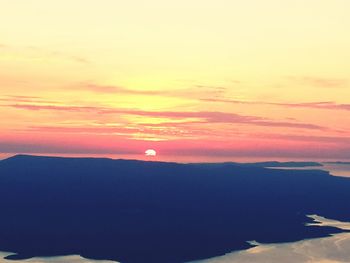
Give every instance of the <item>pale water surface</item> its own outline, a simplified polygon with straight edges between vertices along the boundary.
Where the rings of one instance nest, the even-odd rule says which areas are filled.
[[[247,250],[227,254],[223,256],[210,259],[193,262],[191,263],[275,263],[346,263],[350,262],[350,233],[343,233],[334,235],[330,237],[305,240],[297,242],[274,244],[259,244],[253,241],[251,243],[258,246]],[[340,222],[313,215],[309,217],[311,217],[325,226],[331,226],[340,228],[350,230],[350,223]]]
[[[0,252],[0,263],[17,263],[15,262],[22,263],[72,263],[117,263],[114,261],[99,260],[101,261],[94,260],[90,260],[86,259],[76,255],[57,257],[38,258],[34,258],[25,260],[21,260],[17,261],[9,260],[3,258],[13,253]]]
[[[322,169],[329,171],[332,175],[339,176],[350,177],[350,163],[348,164],[331,164],[326,163],[322,164],[324,165]]]

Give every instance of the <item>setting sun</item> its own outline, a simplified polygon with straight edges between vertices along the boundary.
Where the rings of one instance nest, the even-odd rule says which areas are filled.
[[[149,149],[145,151],[145,155],[148,156],[156,156],[157,155],[156,151],[152,149]]]

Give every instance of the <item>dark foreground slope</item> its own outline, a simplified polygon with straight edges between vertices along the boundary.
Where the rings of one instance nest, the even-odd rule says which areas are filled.
[[[110,259],[128,263],[149,262],[156,263],[181,262],[220,255],[234,250],[245,249],[251,246],[245,241],[272,242],[293,241],[302,239],[325,236],[342,231],[329,227],[307,227],[303,224],[309,221],[305,214],[316,214],[339,220],[350,221],[350,179],[334,177],[322,171],[271,170],[259,167],[246,167],[231,165],[209,166],[103,159],[84,159],[17,156],[0,162],[0,251],[11,251],[15,253],[10,259],[29,258],[35,256],[46,256],[76,254],[93,259]]]

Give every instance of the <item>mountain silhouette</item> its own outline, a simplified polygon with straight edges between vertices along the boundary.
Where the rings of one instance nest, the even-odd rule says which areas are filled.
[[[350,179],[332,176],[327,172],[319,170],[289,170],[267,169],[259,165],[219,164],[215,165],[201,164],[186,164],[105,159],[44,157],[18,155],[0,162],[0,251],[9,251],[14,252],[7,259],[25,259],[38,256],[52,256],[77,254],[90,259],[106,259],[129,263],[176,263],[213,257],[237,250],[247,249],[254,246],[246,241],[254,240],[263,243],[295,241],[308,238],[322,237],[345,231],[333,227],[305,226],[312,221],[305,215],[314,214],[342,221],[350,221]]]

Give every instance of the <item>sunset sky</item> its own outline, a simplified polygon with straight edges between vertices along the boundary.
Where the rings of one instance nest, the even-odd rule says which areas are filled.
[[[270,159],[350,160],[350,4],[349,0],[156,0],[59,0],[0,0],[0,157],[19,153],[38,154],[104,156],[116,158],[144,158],[145,149],[155,149],[159,155],[151,158],[158,160],[195,161],[239,160],[243,158]]]

